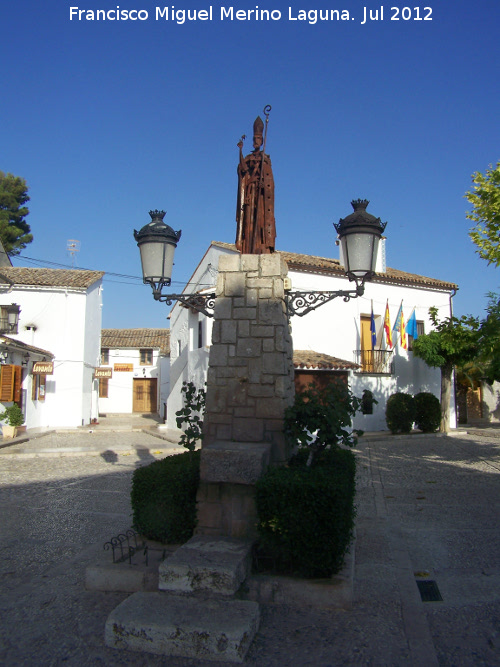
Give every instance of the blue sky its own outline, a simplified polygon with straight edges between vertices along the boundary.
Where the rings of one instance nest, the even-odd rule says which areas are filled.
[[[183,233],[175,259],[173,291],[179,291],[212,240],[234,242],[235,229],[237,142],[246,133],[245,152],[250,152],[253,120],[267,104],[271,105],[267,150],[272,158],[276,188],[277,249],[338,257],[332,223],[351,212],[350,201],[358,197],[370,199],[369,211],[387,222],[387,263],[395,268],[458,283],[461,288],[454,300],[455,313],[483,315],[487,291],[500,290],[500,273],[478,258],[469,237],[464,192],[470,188],[472,174],[500,160],[500,66],[500,3],[496,0],[431,0],[416,11],[412,2],[410,20],[401,20],[405,3],[381,5],[349,0],[337,3],[266,0],[258,5],[244,0],[223,7],[278,10],[283,17],[277,21],[220,21],[220,4],[213,4],[213,21],[155,21],[156,5],[146,0],[97,1],[93,4],[56,1],[17,0],[0,8],[3,101],[0,110],[0,169],[26,178],[31,194],[29,222],[35,238],[14,264],[30,266],[70,265],[68,238],[82,242],[75,265],[127,276],[140,276],[139,254],[131,233],[149,221],[149,209],[166,209],[166,222]],[[105,279],[103,322],[104,327],[164,327],[169,309],[153,301],[149,288],[136,279],[109,275]],[[70,7],[108,10],[147,10],[146,21],[70,21]],[[303,9],[336,9],[349,11],[349,21],[289,21],[289,6],[293,18]],[[211,4],[196,0],[178,0],[175,9],[204,10]],[[379,11],[379,20],[362,23],[365,8]],[[391,20],[393,6],[400,7],[400,21]]]

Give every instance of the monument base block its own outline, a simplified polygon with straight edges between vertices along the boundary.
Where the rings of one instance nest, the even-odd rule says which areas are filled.
[[[201,601],[197,598],[173,595],[166,593],[149,593],[139,592],[132,595],[119,605],[108,617],[105,628],[105,643],[110,647],[170,656],[179,656],[202,660],[212,660],[242,663],[258,628],[260,615],[258,603],[249,601],[208,599]]]

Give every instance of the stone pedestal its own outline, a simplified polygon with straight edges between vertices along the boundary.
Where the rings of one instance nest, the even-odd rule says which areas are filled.
[[[287,274],[286,264],[278,254],[263,255],[233,255],[220,257],[212,344],[209,361],[203,447],[201,457],[201,478],[198,496],[198,533],[208,535],[229,535],[235,537],[252,537],[255,533],[254,484],[268,464],[284,462],[288,457],[283,431],[284,410],[292,403],[294,394],[292,342],[284,304],[284,278]]]

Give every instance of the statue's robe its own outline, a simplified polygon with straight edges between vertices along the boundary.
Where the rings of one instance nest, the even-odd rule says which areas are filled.
[[[238,192],[236,217],[237,225],[236,246],[241,253],[250,254],[268,254],[274,252],[276,232],[274,213],[274,182],[270,157],[266,154],[263,161],[263,152],[258,150],[251,153],[244,158],[240,149],[240,161],[238,167]],[[261,171],[263,167],[263,175],[261,180]]]

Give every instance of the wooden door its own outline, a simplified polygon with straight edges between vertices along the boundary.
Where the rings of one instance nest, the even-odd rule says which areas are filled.
[[[148,413],[156,413],[157,409],[157,378],[134,378],[133,383],[133,412]]]
[[[367,316],[361,316],[361,359],[362,371],[367,372],[374,372],[374,364],[371,333],[371,317]]]

